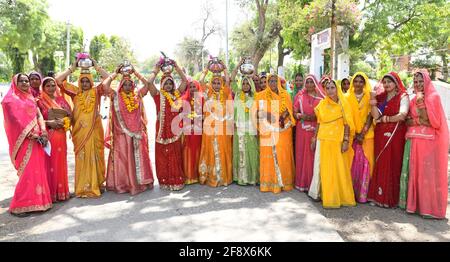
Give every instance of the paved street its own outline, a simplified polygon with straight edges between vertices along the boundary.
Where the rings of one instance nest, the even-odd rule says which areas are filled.
[[[337,210],[323,210],[320,204],[312,201],[305,195],[296,191],[277,195],[260,193],[257,187],[244,187],[233,185],[227,188],[213,188],[197,185],[186,187],[183,191],[175,193],[161,190],[156,184],[155,189],[134,197],[107,192],[99,199],[72,199],[65,203],[56,204],[50,211],[42,214],[35,214],[26,218],[19,218],[12,216],[7,212],[17,180],[16,173],[9,160],[8,147],[3,127],[3,114],[1,111],[0,128],[0,241],[264,241],[450,241],[450,224],[448,220],[426,220],[414,215],[409,215],[398,209],[383,209],[366,205],[360,205],[355,208],[344,208]],[[154,164],[154,134],[155,108],[150,98],[146,98],[151,140],[151,157]],[[69,144],[69,162],[70,188],[73,192],[73,175],[74,165],[71,141]]]

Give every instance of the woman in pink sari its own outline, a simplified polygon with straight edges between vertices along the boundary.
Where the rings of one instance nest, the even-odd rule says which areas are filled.
[[[49,139],[52,149],[51,156],[46,156],[47,162],[47,170],[48,182],[53,203],[54,202],[69,200],[70,196],[68,182],[67,148],[66,137],[66,133],[70,128],[70,124],[71,108],[68,103],[61,94],[56,84],[56,80],[48,77],[43,79],[40,98],[38,101],[38,105],[43,115],[48,129]],[[54,109],[59,110],[63,110],[67,112],[67,118],[49,119],[49,112]]]
[[[143,102],[143,98],[148,93],[147,82],[140,74],[133,69],[134,73],[145,85],[135,93],[136,87],[130,76],[123,76],[117,91],[113,91],[110,87],[112,81],[118,74],[120,66],[116,72],[106,79],[103,83],[105,90],[110,90],[111,104],[110,118],[105,138],[105,144],[110,150],[108,162],[106,182],[107,190],[119,193],[125,193],[129,192],[134,196],[148,189],[152,189],[154,181],[149,154],[147,130],[146,126],[147,124],[146,114]]]
[[[406,205],[407,212],[412,213],[418,213],[425,217],[444,219],[446,214],[448,195],[448,150],[449,140],[448,127],[445,114],[442,105],[441,100],[426,70],[420,70],[414,76],[414,87],[416,95],[412,100],[410,104],[410,116],[407,122],[408,128],[406,138],[410,140],[411,149],[410,152],[408,189]]]
[[[304,81],[304,88],[295,96],[294,103],[294,116],[297,120],[296,133],[296,170],[295,187],[302,192],[307,192],[310,187],[313,175],[314,161],[314,153],[316,152],[311,149],[311,139],[314,135],[317,124],[317,119],[315,115],[314,109],[324,97],[324,92],[322,87],[314,75],[308,75]]]
[[[47,179],[45,152],[43,146],[48,144],[48,135],[45,128],[45,124],[39,109],[33,96],[30,90],[30,82],[28,76],[24,74],[18,74],[13,77],[11,87],[2,102],[6,135],[9,143],[9,152],[12,162],[18,173],[19,180],[16,186],[13,198],[11,202],[9,212],[15,215],[22,216],[26,216],[28,212],[45,211],[52,207],[52,201],[48,184]]]

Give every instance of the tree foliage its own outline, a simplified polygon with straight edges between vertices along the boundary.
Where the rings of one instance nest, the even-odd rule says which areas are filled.
[[[28,52],[35,46],[37,46],[42,42],[44,26],[48,19],[47,8],[48,8],[46,0],[16,0],[14,1],[0,0],[0,48],[6,55],[6,56],[11,63],[13,73],[23,72],[25,61],[28,55]]]

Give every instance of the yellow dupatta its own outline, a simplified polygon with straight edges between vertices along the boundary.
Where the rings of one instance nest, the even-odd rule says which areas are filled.
[[[350,87],[348,92],[345,96],[352,110],[353,115],[353,119],[355,127],[355,133],[361,133],[366,123],[367,118],[371,111],[370,100],[370,94],[372,87],[366,74],[362,72],[357,72],[352,78],[350,83]],[[359,103],[357,99],[354,90],[354,79],[358,76],[364,77],[365,85],[363,91],[363,97]],[[366,135],[369,139],[374,137],[374,131],[372,126]]]

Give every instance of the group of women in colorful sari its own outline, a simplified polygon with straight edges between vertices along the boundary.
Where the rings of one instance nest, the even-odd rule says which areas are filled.
[[[382,207],[391,208],[401,207],[410,213],[418,213],[425,217],[445,219],[448,196],[448,125],[441,101],[426,70],[421,70],[414,74],[414,94],[409,97],[401,79],[396,72],[387,73],[374,91],[371,86],[368,77],[362,72],[357,73],[350,79],[350,87],[345,94],[336,82],[326,77],[319,82],[312,76],[306,76],[304,89],[297,94],[294,104],[294,113],[297,120],[296,161],[297,166],[296,179],[296,188],[309,194],[314,199],[321,199],[325,208],[338,208],[342,206],[355,206],[356,202],[363,203],[369,202]]]
[[[157,119],[155,128],[156,148],[156,174],[161,188],[175,191],[183,189],[187,185],[198,183],[213,187],[228,186],[234,182],[240,185],[259,185],[261,191],[277,193],[296,189],[322,201],[324,208],[336,208],[370,202],[380,206],[393,208],[399,206],[410,212],[437,218],[445,218],[448,188],[447,173],[448,133],[446,119],[440,99],[427,72],[422,70],[414,75],[415,97],[409,98],[398,74],[393,72],[385,75],[377,88],[373,90],[367,76],[360,72],[349,79],[349,89],[344,94],[340,84],[325,76],[319,81],[314,75],[296,75],[295,89],[289,92],[283,79],[275,74],[255,75],[243,75],[234,86],[235,71],[229,78],[225,64],[223,73],[213,73],[208,84],[204,79],[209,72],[206,68],[198,82],[186,76],[174,60],[172,64],[181,80],[179,86],[170,72],[163,72],[160,82],[160,89],[156,88],[155,81],[161,69],[160,62],[155,66],[149,78],[144,78],[133,68],[131,75],[122,75],[117,88],[112,88],[111,84],[121,72],[121,64],[111,76],[94,62],[95,68],[103,80],[96,88],[91,74],[82,71],[77,86],[64,80],[76,69],[76,63],[54,78],[43,78],[37,73],[15,75],[10,90],[2,102],[11,157],[20,177],[10,209],[10,213],[17,214],[47,210],[55,202],[69,200],[66,133],[70,130],[75,152],[75,196],[82,198],[100,197],[104,190],[135,195],[153,187],[154,179],[150,162],[146,114],[143,100],[149,92],[156,106]],[[99,109],[101,96],[109,97],[111,102],[108,124],[104,135]],[[41,80],[40,90],[30,86],[32,76]],[[138,78],[144,85],[137,89],[132,75]],[[109,149],[108,165],[104,159],[104,145]]]

